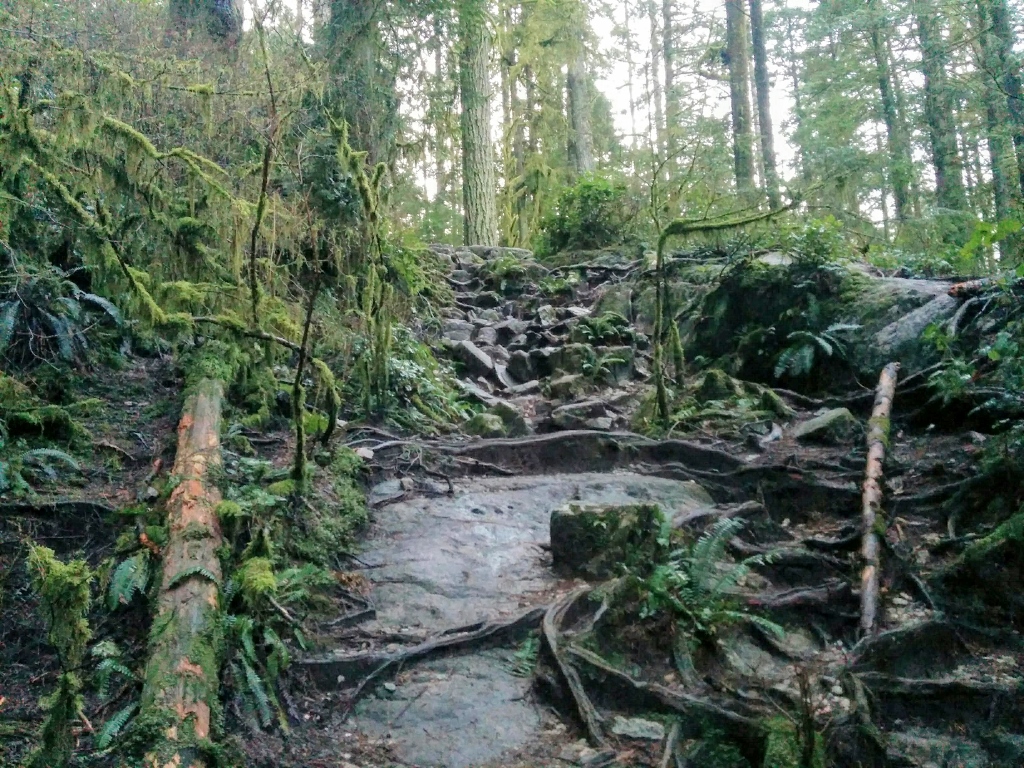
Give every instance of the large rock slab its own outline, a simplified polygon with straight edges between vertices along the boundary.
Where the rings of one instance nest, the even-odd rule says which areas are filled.
[[[853,441],[864,429],[858,419],[847,408],[836,408],[828,411],[814,418],[796,425],[792,430],[792,436],[799,441],[804,442],[831,444],[841,444]]]
[[[473,376],[488,375],[494,370],[494,362],[487,354],[471,341],[465,340],[457,343],[452,348],[453,356],[463,364],[468,372]]]

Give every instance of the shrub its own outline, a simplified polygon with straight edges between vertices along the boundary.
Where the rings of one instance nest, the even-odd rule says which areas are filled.
[[[594,250],[626,242],[630,238],[636,213],[625,185],[594,175],[589,175],[582,178],[575,184],[563,190],[541,223],[540,241],[537,245],[538,253],[548,255],[567,250]]]

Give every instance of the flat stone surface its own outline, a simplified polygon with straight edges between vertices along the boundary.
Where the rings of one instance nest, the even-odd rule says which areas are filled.
[[[360,558],[369,565],[364,574],[371,580],[379,621],[390,626],[446,629],[502,614],[513,614],[548,599],[545,593],[557,584],[550,567],[549,530],[551,512],[569,501],[585,504],[657,503],[669,518],[709,505],[706,494],[692,483],[623,472],[548,475],[516,478],[484,478],[455,480],[455,497],[409,498],[379,508],[371,535]]]
[[[375,738],[394,738],[394,756],[407,765],[452,768],[468,768],[495,761],[506,753],[524,748],[534,741],[541,726],[541,716],[529,697],[530,679],[513,676],[508,670],[509,649],[440,659],[416,665],[404,676],[393,693],[378,689],[379,698],[368,698],[356,710],[356,720],[361,730]]]

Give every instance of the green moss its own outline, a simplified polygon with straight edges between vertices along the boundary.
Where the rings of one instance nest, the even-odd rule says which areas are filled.
[[[814,734],[815,743],[811,765],[806,767],[802,760],[803,745],[795,724],[788,717],[778,716],[766,722],[767,734],[765,756],[761,768],[825,768],[825,759],[823,742],[819,734]]]
[[[243,511],[240,505],[236,502],[228,500],[223,500],[217,506],[215,511],[219,519],[223,521],[236,519],[243,516]]]
[[[247,358],[236,345],[212,338],[199,347],[194,348],[184,355],[181,360],[185,375],[187,388],[191,388],[205,378],[229,384],[235,380],[236,375]]]
[[[1017,545],[1024,544],[1024,506],[1019,511],[1001,524],[987,536],[971,544],[960,557],[961,564],[974,565],[981,564],[987,560],[992,553],[1008,544]]]
[[[294,480],[290,478],[271,483],[267,488],[268,493],[278,496],[285,497],[289,496],[296,491],[296,484]]]

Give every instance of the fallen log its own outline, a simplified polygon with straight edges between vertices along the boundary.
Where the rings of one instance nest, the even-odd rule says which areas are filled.
[[[881,508],[882,494],[883,463],[890,432],[890,416],[900,363],[887,364],[881,374],[876,392],[874,406],[867,435],[867,461],[862,496],[862,537],[861,556],[864,564],[861,580],[861,630],[864,635],[876,634],[877,629],[876,617],[879,586],[879,538],[876,529],[876,521]]]
[[[209,482],[209,469],[221,465],[219,437],[224,386],[221,381],[207,378],[197,381],[186,400],[178,428],[178,446],[172,474],[179,480],[167,503],[169,538],[163,553],[162,579],[149,640],[149,658],[146,666],[140,720],[161,724],[144,759],[145,767],[205,768],[207,747],[219,705],[219,676],[221,649],[219,613],[219,592],[222,576],[217,550],[223,544],[216,508],[221,499],[218,489]]]

